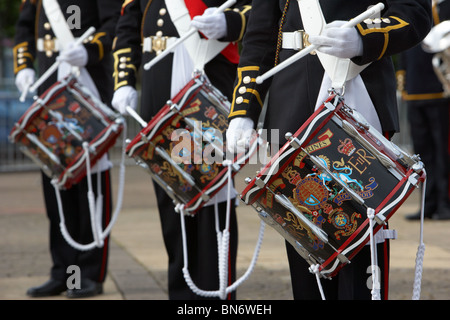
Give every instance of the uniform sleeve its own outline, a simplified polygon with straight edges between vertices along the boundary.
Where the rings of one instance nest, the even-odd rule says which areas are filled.
[[[97,2],[100,24],[95,33],[89,38],[89,42],[84,44],[88,54],[88,65],[94,65],[100,62],[106,54],[112,51],[112,45],[115,33],[115,30],[120,13],[120,9],[122,4],[122,0],[99,0]]]
[[[233,42],[237,42],[242,40],[246,27],[248,19],[251,9],[251,1],[238,1],[233,8],[228,9],[224,11],[225,17],[227,24],[227,36],[219,40],[222,41]]]
[[[14,73],[15,74],[26,68],[34,68],[34,61],[36,53],[35,38],[35,28],[36,6],[35,1],[29,0],[23,0],[21,6],[19,16],[16,25],[13,53]]]
[[[356,63],[361,65],[375,61],[387,56],[392,56],[416,45],[427,35],[431,28],[432,24],[431,1],[427,0],[395,0],[388,1],[388,5],[382,13],[381,18],[368,19],[357,25],[357,29],[362,37],[363,45],[363,56],[351,59]]]
[[[123,3],[120,16],[116,28],[116,37],[114,41],[113,51],[114,61],[114,71],[113,75],[114,81],[114,90],[127,85],[135,87],[136,83],[137,72],[141,64],[142,52],[141,25],[143,17],[142,13],[141,13],[139,1],[133,0],[125,0]]]
[[[229,120],[238,117],[251,117],[256,125],[266,94],[271,82],[271,78],[260,84],[256,84],[256,77],[271,69],[274,65],[275,59],[278,29],[278,22],[281,16],[278,0],[252,0],[252,8],[248,20],[246,31],[243,39],[241,57],[234,86],[233,96],[231,109],[229,115]]]

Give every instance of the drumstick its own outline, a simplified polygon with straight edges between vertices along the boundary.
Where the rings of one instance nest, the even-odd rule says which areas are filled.
[[[25,88],[21,94],[20,98],[19,99],[20,102],[24,102],[27,95],[30,87],[31,85],[31,83],[27,83],[26,87]]]
[[[144,121],[134,109],[130,106],[126,106],[126,110],[130,116],[132,116],[144,129],[147,125],[147,122]]]
[[[260,84],[272,76],[285,68],[300,59],[317,49],[317,45],[311,45],[297,53],[262,75],[256,78],[256,83]],[[381,12],[384,8],[384,3],[378,3],[378,4],[370,8],[353,19],[352,19],[340,27],[343,28],[348,28],[353,27],[370,17],[377,13]]]
[[[198,31],[196,28],[191,28],[186,34],[181,37],[170,46],[166,48],[163,52],[153,59],[145,64],[144,67],[145,70],[149,70],[150,68],[161,60],[166,56],[173,51],[174,48]],[[228,0],[223,4],[215,10],[213,14],[216,14],[222,12],[233,5],[238,1],[236,0]]]
[[[56,71],[60,63],[60,61],[56,60],[53,65],[49,68],[47,70],[33,85],[29,88],[30,92],[33,92],[44,82]],[[96,31],[95,27],[90,27],[81,37],[76,40],[74,44],[75,46],[79,45],[86,39]]]

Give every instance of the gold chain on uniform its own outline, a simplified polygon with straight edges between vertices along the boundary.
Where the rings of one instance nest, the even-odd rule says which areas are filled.
[[[275,63],[273,64],[277,65],[278,63],[279,57],[279,53],[281,48],[282,42],[282,28],[284,24],[288,7],[290,2],[290,0],[286,0],[286,2],[282,15],[278,32],[277,47],[275,57]]]

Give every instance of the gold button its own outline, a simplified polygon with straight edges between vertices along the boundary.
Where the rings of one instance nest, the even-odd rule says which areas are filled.
[[[118,60],[122,63],[126,62],[126,57],[122,57]]]
[[[122,71],[120,72],[119,72],[118,76],[120,77],[118,78],[122,78],[125,77],[125,73],[126,72]]]
[[[243,101],[243,97],[239,96],[241,97],[236,98],[236,102],[237,104],[241,104]]]
[[[166,8],[161,8],[159,12],[160,15],[162,16],[166,14],[167,12]]]
[[[251,80],[250,76],[247,76],[243,78],[244,85],[245,84],[247,84],[251,82]]]
[[[20,47],[19,49],[18,47],[18,52],[23,52],[26,50],[22,47]]]
[[[157,31],[156,33],[156,37],[162,37],[163,36],[163,32],[161,31]]]
[[[51,26],[49,22],[45,22],[47,23],[44,23],[44,27],[46,30],[50,30],[51,28]]]
[[[125,63],[121,63],[119,66],[119,68],[123,69],[126,68],[126,64]]]
[[[164,24],[164,20],[162,19],[158,19],[157,21],[157,25],[158,27],[162,27]]]
[[[239,88],[238,92],[241,94],[247,93],[246,92],[246,88],[247,87],[243,86]]]
[[[25,59],[18,59],[18,63],[21,64],[23,64],[25,61]]]
[[[50,34],[46,34],[44,37],[44,39],[49,40],[52,38]]]

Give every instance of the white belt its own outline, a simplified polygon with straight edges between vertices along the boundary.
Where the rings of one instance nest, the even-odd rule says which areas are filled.
[[[63,50],[63,45],[61,41],[60,41],[55,37],[50,39],[40,38],[37,39],[36,46],[37,51],[42,52],[48,51],[57,52],[61,51],[62,48]],[[75,38],[76,42],[77,38]]]
[[[157,36],[151,36],[149,37],[145,37],[143,43],[142,52],[151,52],[160,53],[173,44],[178,39],[177,37]]]
[[[302,30],[296,30],[298,31],[290,32],[283,32],[282,35],[282,48],[285,49],[291,49],[296,50],[298,51],[303,49],[308,45],[307,40],[307,34]]]

